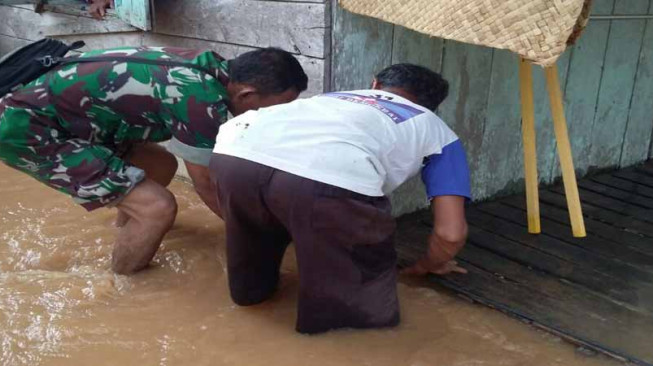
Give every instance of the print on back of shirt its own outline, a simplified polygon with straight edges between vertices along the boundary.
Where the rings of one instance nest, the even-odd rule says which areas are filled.
[[[399,103],[388,100],[389,97],[381,95],[370,96],[354,94],[355,93],[344,93],[335,92],[323,94],[321,96],[336,98],[354,103],[366,105],[374,108],[380,111],[393,120],[397,124],[424,113],[423,111],[406,104]]]

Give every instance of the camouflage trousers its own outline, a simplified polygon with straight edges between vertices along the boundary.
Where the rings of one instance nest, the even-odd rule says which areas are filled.
[[[29,109],[3,106],[0,98],[0,111],[5,109],[0,118],[0,161],[31,176],[48,186],[72,196],[75,201],[89,211],[102,207],[115,205],[139,182],[144,179],[145,172],[123,160],[130,146],[105,146],[68,135],[63,128],[54,128],[51,117]]]

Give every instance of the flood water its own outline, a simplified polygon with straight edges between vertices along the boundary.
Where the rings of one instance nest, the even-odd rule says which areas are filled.
[[[404,278],[399,286],[403,322],[397,329],[369,331],[342,330],[317,336],[303,336],[294,332],[297,277],[292,249],[285,258],[281,289],[274,299],[263,305],[247,308],[236,307],[229,298],[225,275],[224,230],[222,223],[205,208],[187,183],[174,182],[171,188],[176,194],[180,210],[179,216],[150,269],[131,277],[113,275],[109,269],[115,211],[101,210],[90,214],[73,204],[70,199],[0,164],[0,366],[35,365],[120,365],[124,366],[211,365],[335,365],[481,366],[486,365],[620,365],[602,356],[588,356],[563,341],[495,311],[470,303],[443,290],[424,289],[422,281]]]

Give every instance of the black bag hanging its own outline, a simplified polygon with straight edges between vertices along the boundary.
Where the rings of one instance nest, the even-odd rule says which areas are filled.
[[[22,47],[1,58],[0,61],[0,98],[34,80],[56,66],[58,66],[50,60],[62,58],[68,51],[78,49],[85,45],[83,41],[78,41],[69,45],[58,40],[45,38]]]

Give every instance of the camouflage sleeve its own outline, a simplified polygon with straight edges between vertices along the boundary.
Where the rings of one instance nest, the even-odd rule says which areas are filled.
[[[227,120],[227,97],[226,84],[218,77],[190,68],[176,68],[171,70],[167,77],[174,79],[174,85],[169,85],[162,91],[167,98],[164,103],[173,116],[171,123],[172,140],[168,147],[171,152],[183,159],[196,164],[207,165],[212,152],[220,125]],[[222,65],[220,60],[216,59],[211,52],[194,50],[174,49],[166,48],[167,52],[175,54],[182,53],[186,58],[193,57],[193,63],[209,68],[214,65]]]
[[[227,118],[227,108],[225,104],[222,100],[211,104],[199,102],[194,98],[190,97],[188,101],[188,107],[187,112],[189,117],[187,121],[177,121],[173,123],[172,130],[173,136],[168,146],[169,151],[179,157],[194,164],[208,166],[209,161],[215,142],[219,127]]]

